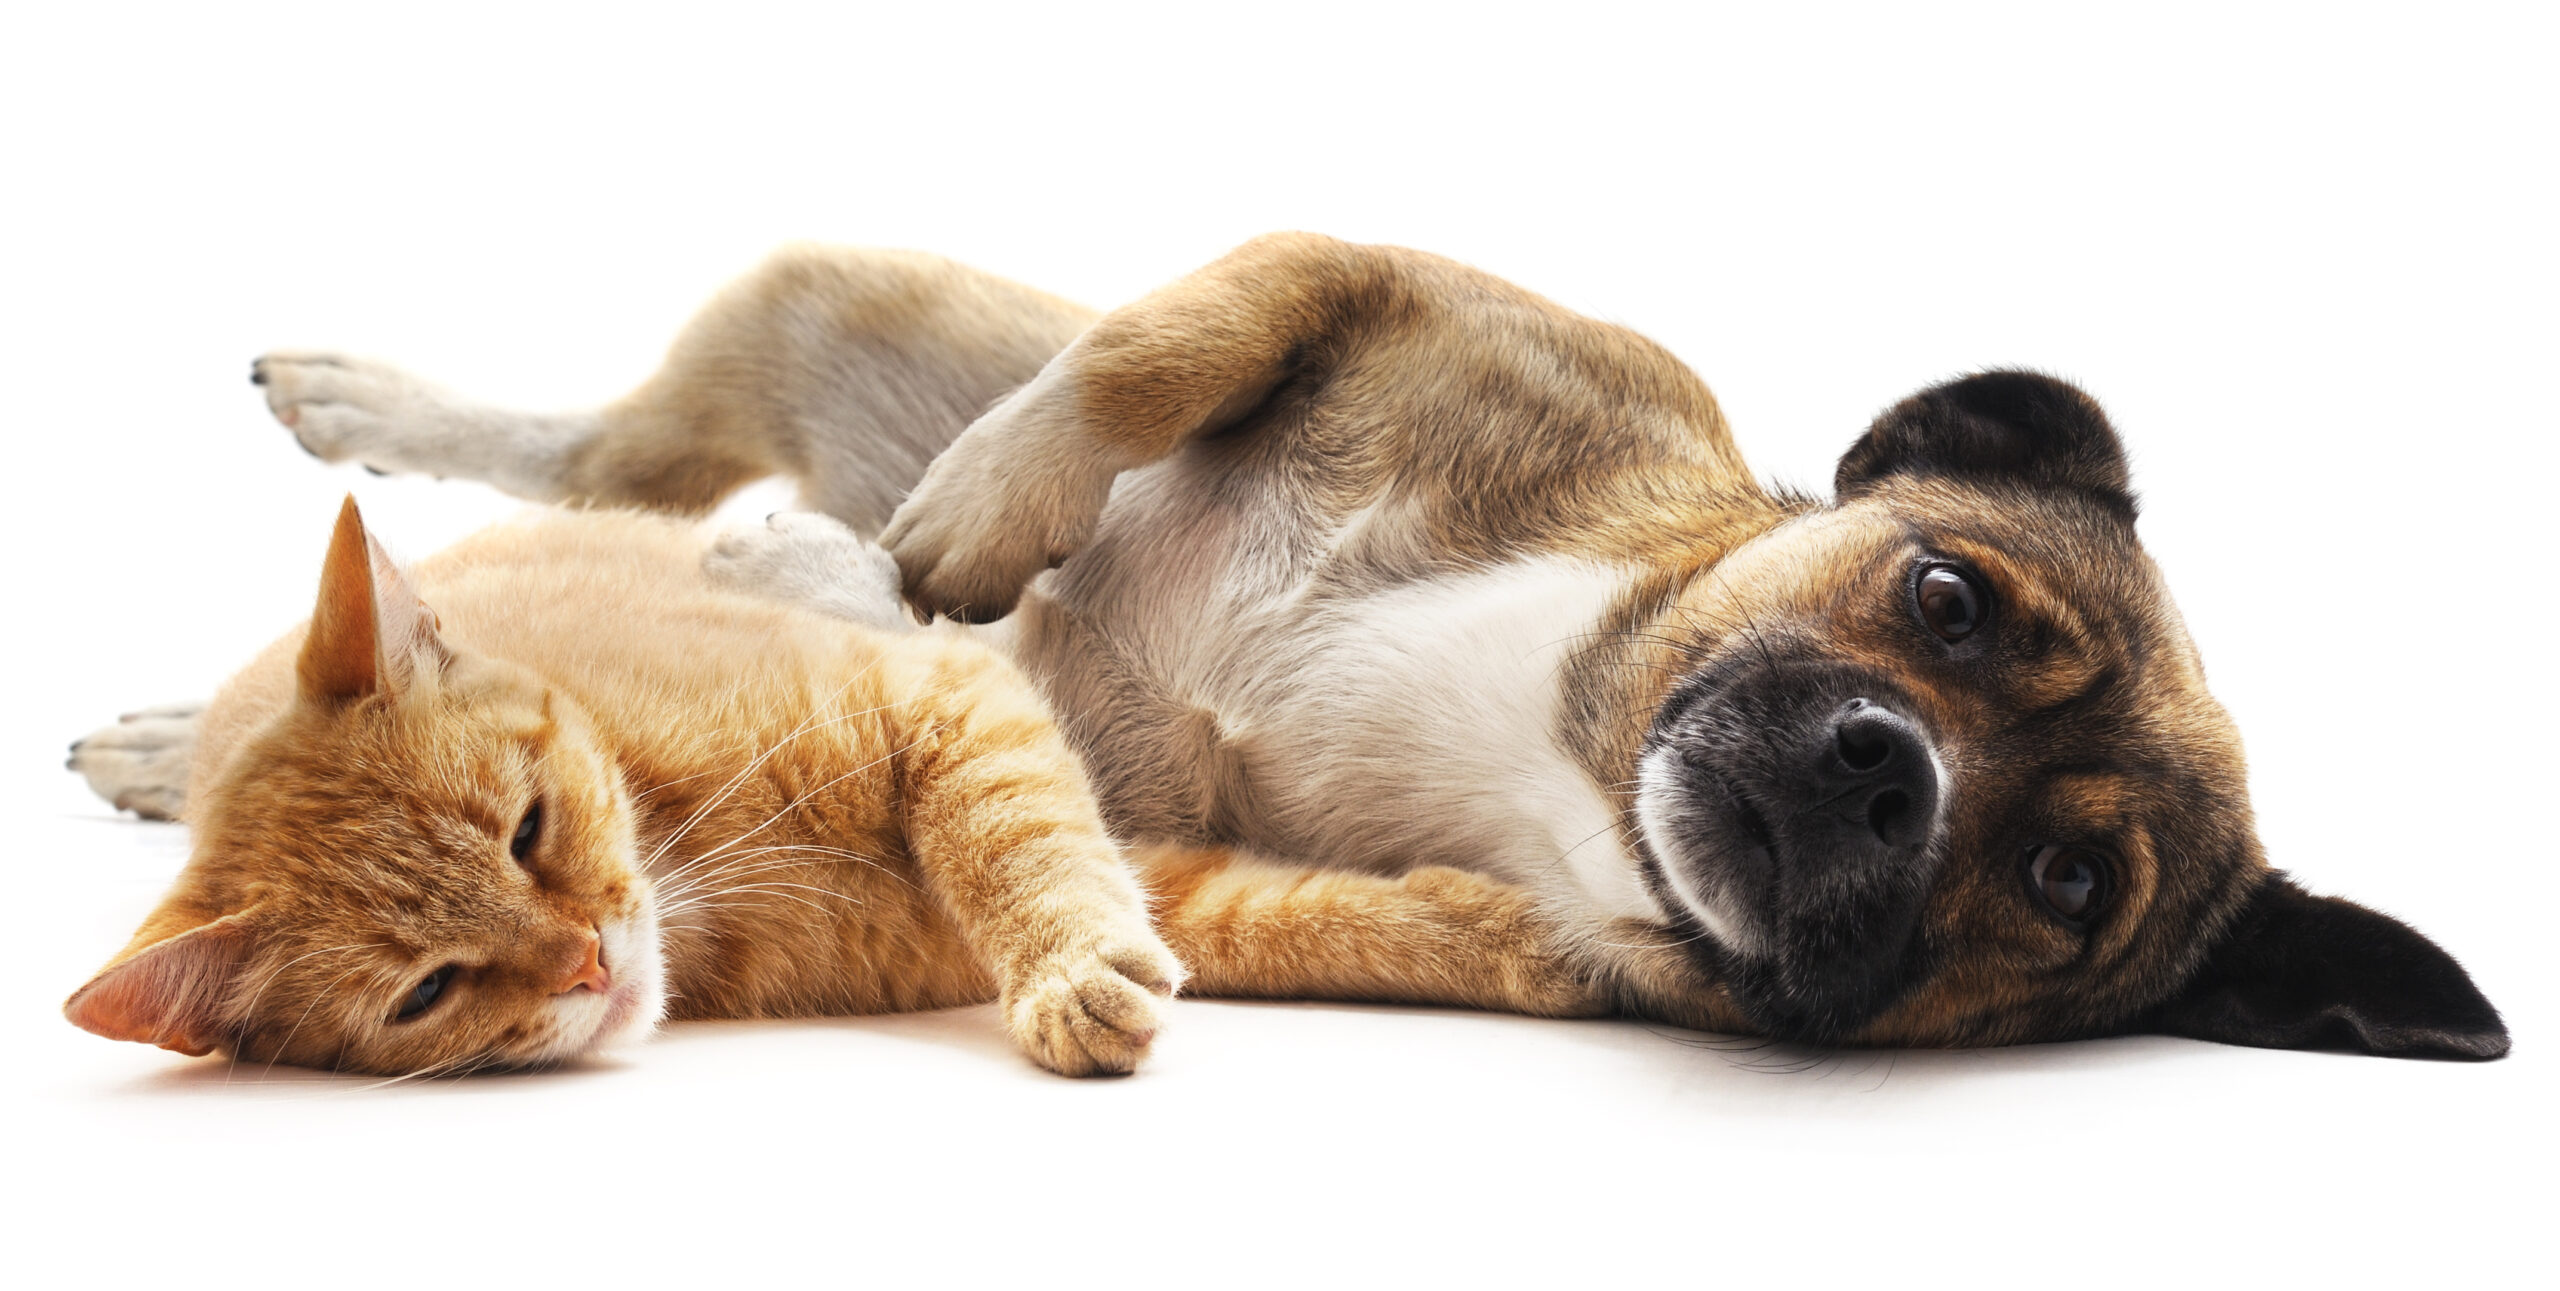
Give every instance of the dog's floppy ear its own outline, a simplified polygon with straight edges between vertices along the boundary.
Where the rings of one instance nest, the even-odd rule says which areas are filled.
[[[2346,900],[2311,895],[2279,873],[2270,873],[2186,991],[2154,1011],[2144,1029],[2255,1047],[2351,1050],[2386,1056],[2492,1059],[2508,1053],[2510,1037],[2498,1013],[2453,958],[2425,937],[2395,919]]]
[[[2130,520],[2136,512],[2124,452],[2116,434],[2096,402],[2074,385],[2032,371],[1994,370],[1932,387],[1887,410],[1843,457],[1835,475],[1835,490],[1844,501],[1894,475],[1931,476],[2079,492]]]

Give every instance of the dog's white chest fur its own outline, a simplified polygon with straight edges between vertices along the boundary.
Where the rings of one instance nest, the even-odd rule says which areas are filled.
[[[1330,860],[1393,870],[1441,863],[1496,874],[1602,916],[1657,914],[1617,834],[1619,808],[1559,745],[1562,668],[1622,588],[1619,572],[1584,561],[1535,557],[1480,572],[1313,604],[1287,592],[1241,606],[1210,649],[1193,653],[1185,688],[1217,714],[1225,736],[1243,751],[1264,823]]]

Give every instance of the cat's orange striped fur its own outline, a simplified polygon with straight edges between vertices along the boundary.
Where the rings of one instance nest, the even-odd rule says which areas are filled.
[[[1220,848],[1151,843],[1133,852],[1154,886],[1154,916],[1038,695],[1001,657],[949,633],[890,634],[720,587],[702,572],[703,534],[682,521],[618,512],[552,512],[485,532],[405,573],[368,537],[350,499],[339,520],[313,621],[273,644],[204,713],[187,795],[194,853],[175,887],[122,954],[70,1000],[66,1012],[92,1032],[194,1052],[393,1075],[549,1064],[649,1029],[658,1018],[765,1017],[921,1009],[996,999],[1015,1042],[1040,1064],[1071,1074],[1129,1071],[1147,1050],[1185,959],[1211,994],[1455,1003],[1559,1016],[1607,1010],[1520,891],[1442,867],[1393,878],[1292,868]]]
[[[777,1016],[928,1008],[998,998],[1013,1039],[1041,1064],[1069,1074],[1128,1070],[1145,1052],[1181,968],[1149,926],[1140,890],[1100,822],[1082,774],[1034,692],[998,656],[956,638],[885,635],[716,587],[700,573],[701,538],[686,524],[623,513],[557,513],[489,531],[418,566],[415,587],[370,544],[350,500],[331,548],[315,621],[266,650],[208,709],[193,774],[194,856],[127,952],[69,1002],[72,1019],[95,1031],[177,1049],[387,1073],[553,1062],[672,1017]]]

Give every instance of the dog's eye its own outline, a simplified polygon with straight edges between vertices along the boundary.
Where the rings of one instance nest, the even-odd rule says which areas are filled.
[[[1918,581],[1915,594],[1917,612],[1925,626],[1938,637],[1951,643],[1963,640],[1979,628],[1983,620],[1986,598],[1975,582],[1962,571],[1952,566],[1936,565],[1925,571]]]
[[[2055,915],[2074,924],[2088,921],[2103,904],[2107,894],[2108,866],[2104,857],[2085,849],[2062,845],[2044,845],[2031,852],[2028,868],[2029,883],[2037,898]]]
[[[528,808],[515,830],[510,843],[511,856],[520,864],[526,863],[532,851],[539,841],[544,821],[544,809],[541,801],[537,798]]]
[[[440,998],[456,973],[456,965],[446,965],[424,978],[402,997],[393,1021],[408,1021],[422,1014]]]

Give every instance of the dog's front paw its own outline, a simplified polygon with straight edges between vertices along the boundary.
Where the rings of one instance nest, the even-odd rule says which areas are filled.
[[[440,472],[432,449],[439,422],[454,401],[443,390],[384,363],[330,353],[278,351],[260,357],[252,363],[252,382],[261,386],[271,412],[305,450],[327,462],[354,460],[378,472]]]
[[[120,809],[129,810],[146,819],[173,820],[179,816],[184,803],[188,770],[201,704],[167,705],[126,714],[116,723],[72,743],[66,766],[82,774],[94,792]]]
[[[831,517],[811,512],[778,512],[760,525],[733,527],[716,537],[704,555],[704,571],[716,583],[755,595],[789,602],[880,630],[901,631],[912,627],[899,597],[900,577],[897,563],[883,547],[867,541]]]
[[[993,621],[1011,612],[1025,587],[1040,573],[1063,562],[1088,541],[1121,466],[1072,429],[1044,428],[1009,402],[975,424],[934,461],[880,537],[898,562],[907,599],[920,610],[975,624]]]
[[[1009,1031],[1022,1050],[1043,1067],[1070,1076],[1130,1073],[1148,1051],[1160,1024],[1160,1015],[1182,976],[1180,965],[1160,942],[1150,936],[1117,944],[1064,951],[1038,959],[1021,976],[1019,985],[1005,990],[1002,1006]]]

